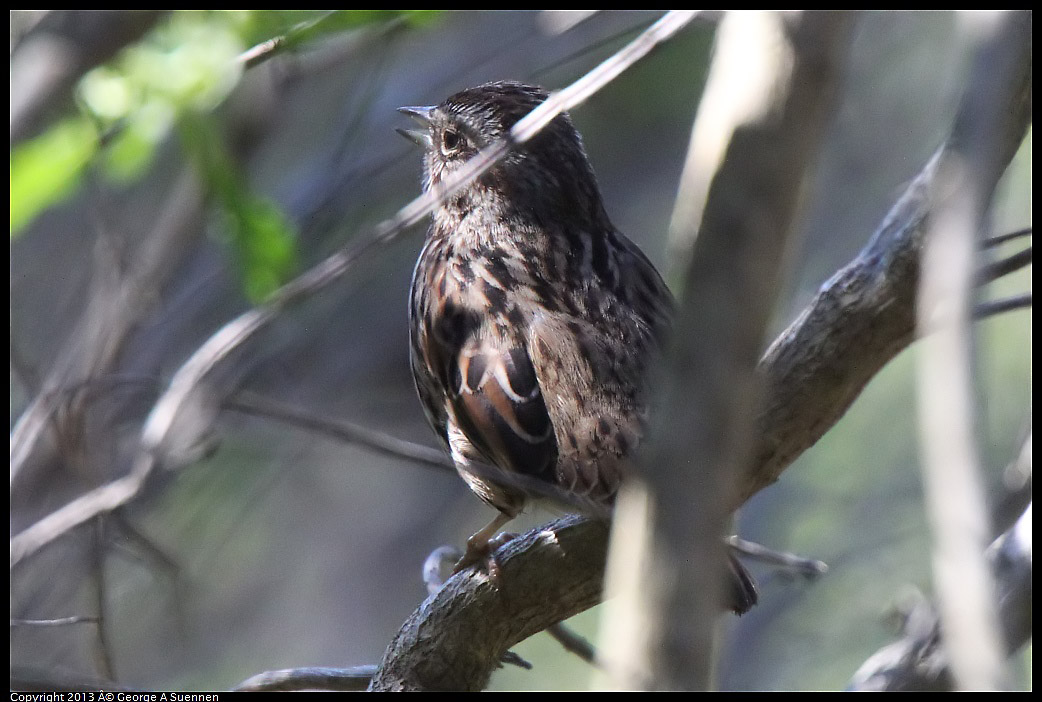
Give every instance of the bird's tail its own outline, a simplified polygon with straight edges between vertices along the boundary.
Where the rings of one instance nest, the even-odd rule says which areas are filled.
[[[728,548],[728,558],[730,577],[725,594],[727,606],[737,614],[741,615],[750,610],[758,602],[758,592],[754,579],[748,571],[739,561],[732,551]]]

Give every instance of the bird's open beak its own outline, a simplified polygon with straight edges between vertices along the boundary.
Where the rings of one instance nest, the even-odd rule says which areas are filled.
[[[432,114],[436,106],[407,106],[405,107],[399,107],[398,111],[411,117],[423,128],[419,129],[409,129],[397,128],[396,131],[404,137],[426,149],[432,148],[432,142],[429,129]]]

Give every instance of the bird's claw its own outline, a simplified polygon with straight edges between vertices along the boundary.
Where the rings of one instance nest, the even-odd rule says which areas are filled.
[[[490,539],[480,540],[472,538],[468,540],[466,552],[455,564],[452,573],[456,574],[473,566],[480,572],[487,574],[494,587],[498,589],[501,569],[495,554],[497,550],[517,537],[516,533],[502,532]]]

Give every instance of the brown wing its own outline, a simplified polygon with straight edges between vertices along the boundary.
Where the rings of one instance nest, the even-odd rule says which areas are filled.
[[[471,442],[490,463],[505,471],[543,480],[552,480],[557,456],[557,446],[553,429],[534,370],[526,350],[518,346],[501,347],[488,340],[474,340],[461,347],[456,357],[454,377],[450,379],[450,395],[451,412],[457,424]]]
[[[555,436],[524,341],[523,323],[513,329],[498,323],[491,303],[501,302],[487,282],[475,283],[472,263],[451,260],[444,241],[435,239],[427,243],[415,271],[412,292],[412,367],[418,391],[431,424],[449,446],[461,474],[480,497],[504,512],[516,513],[524,502],[527,485],[532,485],[532,479],[552,481],[556,454]]]

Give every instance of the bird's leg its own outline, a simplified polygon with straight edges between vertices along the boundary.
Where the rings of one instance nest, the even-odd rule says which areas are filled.
[[[466,551],[456,564],[453,570],[453,575],[473,565],[481,564],[488,573],[494,578],[498,572],[498,566],[492,555],[494,550],[510,539],[512,535],[503,540],[498,537],[492,538],[499,529],[511,520],[513,516],[499,511],[494,519],[468,539]]]

